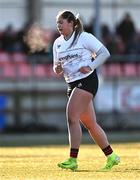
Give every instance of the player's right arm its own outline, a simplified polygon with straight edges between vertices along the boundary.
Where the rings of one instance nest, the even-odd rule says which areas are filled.
[[[61,63],[58,59],[56,49],[56,40],[53,45],[53,71],[57,74],[62,74],[63,73],[63,69],[62,68]]]

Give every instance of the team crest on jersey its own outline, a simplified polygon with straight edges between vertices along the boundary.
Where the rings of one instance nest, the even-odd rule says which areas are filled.
[[[59,45],[57,45],[58,50],[61,46],[60,43]]]

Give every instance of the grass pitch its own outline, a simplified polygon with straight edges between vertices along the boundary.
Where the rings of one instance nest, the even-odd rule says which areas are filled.
[[[100,149],[95,145],[81,145],[78,161],[79,167],[77,171],[73,172],[69,170],[62,170],[57,167],[57,163],[67,158],[69,153],[69,147],[62,145],[52,146],[30,147],[8,147],[4,148],[4,147],[0,148],[0,180],[9,180],[7,179],[14,180],[123,180],[140,180],[140,143],[125,143],[123,144],[112,144],[113,149],[119,154],[121,158],[121,162],[119,165],[114,167],[111,171],[107,172],[97,172],[98,169],[103,166],[106,161],[106,159]]]

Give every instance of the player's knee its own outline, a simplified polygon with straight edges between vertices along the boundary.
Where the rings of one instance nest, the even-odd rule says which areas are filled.
[[[71,124],[79,122],[79,118],[78,115],[73,113],[74,114],[68,114],[68,123]]]

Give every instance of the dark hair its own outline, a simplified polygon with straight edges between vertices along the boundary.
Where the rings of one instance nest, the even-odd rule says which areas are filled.
[[[75,33],[75,35],[73,40],[70,46],[71,47],[76,41],[79,36],[83,31],[83,25],[80,19],[78,18],[80,17],[76,17],[72,12],[67,10],[65,10],[58,12],[58,15],[56,16],[57,18],[62,17],[62,18],[67,20],[69,22],[73,21],[74,27],[73,26]]]

